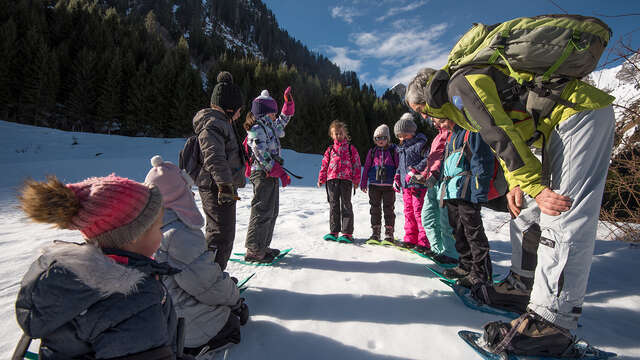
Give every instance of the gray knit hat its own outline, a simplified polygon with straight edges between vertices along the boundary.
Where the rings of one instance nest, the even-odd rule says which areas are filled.
[[[375,129],[373,137],[375,141],[375,137],[386,136],[388,141],[389,139],[390,141],[390,133],[389,128],[386,124],[382,124]]]
[[[394,133],[396,136],[401,133],[408,134],[415,134],[417,127],[416,123],[414,122],[414,118],[413,114],[409,113],[404,113],[399,120],[395,123],[394,128]]]

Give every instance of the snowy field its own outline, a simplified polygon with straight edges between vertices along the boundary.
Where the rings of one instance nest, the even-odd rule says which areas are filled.
[[[460,329],[480,330],[483,324],[498,317],[467,309],[450,290],[424,269],[429,262],[415,255],[396,250],[365,245],[349,245],[324,242],[321,237],[328,231],[328,206],[324,188],[314,187],[322,157],[285,150],[284,157],[290,170],[306,177],[281,190],[280,215],[277,222],[272,245],[281,249],[292,247],[294,251],[275,267],[255,267],[230,263],[228,272],[241,279],[256,272],[245,295],[251,311],[251,321],[242,329],[242,343],[230,349],[229,359],[473,359],[478,357],[455,334]],[[102,176],[112,173],[142,181],[150,167],[149,160],[155,153],[175,162],[185,139],[132,138],[68,132],[0,122],[0,229],[0,357],[8,359],[21,332],[15,320],[14,302],[22,276],[39,253],[38,249],[54,240],[81,241],[79,232],[54,230],[47,226],[28,222],[17,207],[16,189],[26,176],[43,179],[45,174],[55,174],[65,182],[75,182],[90,176]],[[594,345],[619,354],[621,359],[640,359],[640,249],[609,239],[606,227],[601,227],[596,245],[591,275],[580,328],[575,333]],[[491,247],[495,273],[507,274],[510,261],[508,215],[486,211],[483,215]],[[368,196],[358,191],[353,200],[355,215],[355,237],[362,241],[370,235]],[[235,251],[243,251],[251,199],[251,187],[240,190]],[[402,236],[403,222],[401,196],[396,203],[396,236]]]

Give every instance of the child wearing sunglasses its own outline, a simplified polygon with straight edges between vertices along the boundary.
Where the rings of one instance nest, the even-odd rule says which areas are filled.
[[[382,214],[384,213],[385,232],[384,233],[384,241],[390,242],[394,242],[395,211],[395,193],[393,189],[394,176],[397,169],[398,160],[397,146],[390,142],[390,131],[388,126],[384,124],[375,129],[373,137],[375,144],[368,152],[363,169],[361,178],[360,187],[364,193],[368,193],[369,197],[372,233],[369,240],[380,241],[381,237],[382,219]]]

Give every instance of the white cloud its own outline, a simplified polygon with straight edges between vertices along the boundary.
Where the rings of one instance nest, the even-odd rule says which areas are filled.
[[[362,64],[362,60],[350,58],[348,54],[350,50],[346,47],[342,47],[326,46],[327,50],[335,55],[329,59],[340,67],[342,71],[358,71]]]
[[[351,39],[355,44],[359,46],[358,52],[364,56],[388,60],[393,59],[399,59],[418,56],[433,51],[441,51],[439,46],[435,41],[443,34],[447,27],[447,24],[436,24],[427,29],[417,28],[396,33],[375,34],[373,33],[362,33],[352,34]],[[379,39],[384,39],[381,41],[376,41]]]
[[[407,4],[406,6],[390,8],[385,15],[376,18],[376,21],[380,22],[383,21],[388,18],[404,12],[409,12],[418,8],[426,4],[428,2],[425,0],[420,0],[422,1],[417,1]]]
[[[397,71],[386,71],[381,75],[373,79],[373,83],[379,88],[389,88],[398,83],[402,83],[406,85],[417,73],[421,69],[425,67],[430,67],[436,69],[441,68],[446,62],[448,53],[442,53],[435,56],[430,55],[428,56],[422,56],[414,59],[414,61],[409,65]]]
[[[330,9],[332,18],[341,18],[346,22],[350,24],[353,22],[353,18],[362,15],[354,8],[352,7],[336,6]]]

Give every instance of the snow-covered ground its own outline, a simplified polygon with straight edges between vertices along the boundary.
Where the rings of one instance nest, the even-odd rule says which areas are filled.
[[[242,343],[230,349],[229,359],[472,359],[477,357],[455,334],[460,329],[480,330],[483,324],[498,317],[471,310],[463,306],[450,290],[426,271],[427,261],[417,256],[396,250],[364,245],[349,245],[326,242],[320,239],[328,230],[328,207],[325,190],[314,187],[321,159],[319,155],[300,154],[285,149],[284,156],[291,171],[305,176],[304,180],[294,180],[291,186],[281,190],[280,212],[272,245],[281,249],[292,247],[294,251],[275,267],[254,267],[231,263],[227,271],[240,279],[256,272],[245,295],[252,314],[250,322],[243,328]],[[26,176],[43,179],[45,174],[55,174],[66,182],[78,181],[90,176],[103,176],[113,172],[142,182],[150,166],[149,160],[155,153],[175,162],[185,139],[149,139],[66,132],[0,121],[0,226],[0,357],[8,358],[20,334],[14,312],[14,303],[20,280],[30,264],[38,255],[38,249],[54,240],[82,241],[78,232],[53,230],[49,226],[29,223],[17,207],[16,189]],[[627,359],[640,359],[640,277],[636,276],[640,263],[640,250],[621,242],[606,240],[608,234],[604,226],[598,236],[591,275],[580,328],[575,333],[592,344],[617,353]],[[508,241],[508,216],[488,211],[483,213],[496,273],[507,274],[510,259],[510,245]],[[251,187],[240,190],[235,251],[243,251],[250,206]],[[356,216],[355,237],[362,240],[370,235],[368,197],[360,192],[352,199]],[[403,219],[401,198],[398,196],[396,236],[402,236]]]

